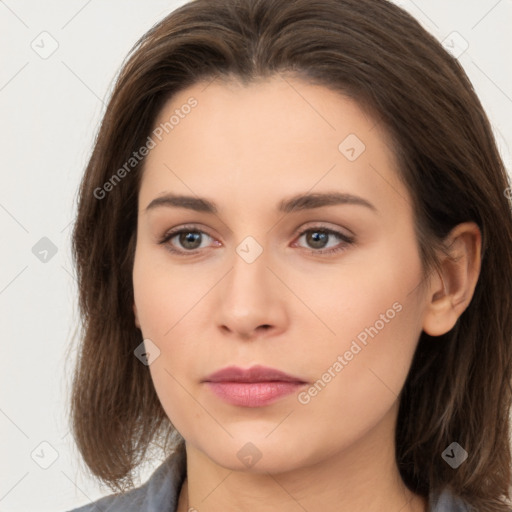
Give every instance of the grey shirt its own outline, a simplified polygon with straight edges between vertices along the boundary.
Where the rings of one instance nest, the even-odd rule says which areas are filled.
[[[186,455],[184,451],[170,456],[156,469],[148,480],[142,485],[123,494],[107,496],[89,504],[67,512],[176,512],[180,489],[186,475]],[[429,497],[429,512],[468,512],[472,511],[464,502],[445,489],[442,493],[432,492]]]

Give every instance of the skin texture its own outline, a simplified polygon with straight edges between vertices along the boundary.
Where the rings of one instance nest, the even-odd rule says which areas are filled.
[[[179,512],[194,508],[201,512],[255,510],[390,511],[427,511],[427,502],[404,487],[394,459],[394,435],[398,401],[422,329],[435,337],[450,330],[471,299],[480,269],[480,233],[475,223],[460,224],[453,232],[453,254],[461,259],[455,264],[445,259],[442,274],[431,274],[424,290],[409,193],[398,177],[394,158],[385,131],[350,99],[325,88],[280,76],[246,86],[233,82],[198,83],[174,96],[163,108],[155,125],[165,121],[192,96],[198,103],[148,154],[140,190],[136,253],[133,272],[135,322],[144,339],[150,339],[161,352],[148,368],[167,416],[186,440],[188,475],[180,493]],[[245,368],[258,364],[273,367],[307,381],[306,391],[331,368],[330,381],[305,404],[294,393],[264,407],[249,408],[227,404],[212,393],[201,381],[213,372],[232,364]],[[277,203],[298,193],[347,192],[371,202],[378,211],[359,205],[341,204],[285,213],[276,211]],[[168,192],[207,198],[217,204],[217,214],[165,206],[144,211],[153,199]],[[176,235],[167,244],[183,251],[199,246],[194,255],[175,255],[158,242],[168,231],[190,223],[203,237],[194,245]],[[323,247],[309,234],[299,235],[305,228],[327,228],[355,238],[351,245],[330,234],[323,249],[342,247],[341,253],[317,254]],[[374,325],[378,330],[340,371],[331,370],[361,333]],[[366,146],[355,160],[348,159],[338,146],[351,133]],[[263,250],[250,264],[235,249],[250,235]],[[236,454],[249,442],[260,460],[248,466]],[[255,245],[240,245],[254,255]]]

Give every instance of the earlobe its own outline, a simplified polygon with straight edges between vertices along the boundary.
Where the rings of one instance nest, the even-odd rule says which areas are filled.
[[[477,224],[473,222],[468,222],[457,225],[451,232],[447,240],[447,246],[450,257],[443,254],[441,264],[441,273],[437,273],[432,282],[427,300],[423,324],[423,331],[432,336],[439,336],[451,330],[455,325],[458,319],[470,303],[479,277],[481,264],[481,233]]]

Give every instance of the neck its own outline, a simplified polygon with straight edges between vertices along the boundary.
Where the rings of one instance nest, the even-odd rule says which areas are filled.
[[[243,491],[235,491],[231,485],[221,496],[212,496],[216,489],[212,488],[209,494],[197,496],[197,492],[192,490],[192,499],[189,494],[188,477],[184,480],[179,497],[177,512],[211,512],[248,510],[262,512],[269,512],[278,508],[283,512],[303,510],[313,510],[314,502],[321,503],[322,510],[329,511],[344,512],[364,510],[368,512],[375,512],[385,510],[396,510],[402,512],[428,512],[429,503],[427,499],[411,492],[404,486],[399,487],[395,492],[388,494],[384,497],[373,492],[371,496],[365,495],[356,497],[348,495],[341,496],[340,489],[336,489],[329,493],[324,486],[318,491],[314,490],[316,486],[308,486],[308,490],[294,496],[276,477],[269,476],[269,480],[263,489],[255,483],[248,489],[246,485]],[[266,490],[270,490],[274,496],[273,501],[265,494]],[[328,500],[332,504],[328,506],[324,505]],[[224,485],[222,480],[219,485]]]

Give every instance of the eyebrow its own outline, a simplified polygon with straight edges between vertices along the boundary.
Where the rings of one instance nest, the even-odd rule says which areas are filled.
[[[343,204],[364,206],[378,214],[378,210],[374,205],[365,199],[352,194],[335,192],[328,192],[324,193],[299,194],[287,199],[280,201],[276,207],[279,212],[287,213],[335,205],[343,205]],[[158,207],[176,207],[183,208],[199,212],[203,212],[215,214],[218,213],[218,208],[214,202],[205,198],[201,198],[192,196],[178,195],[168,193],[152,200],[146,208],[145,213]]]

